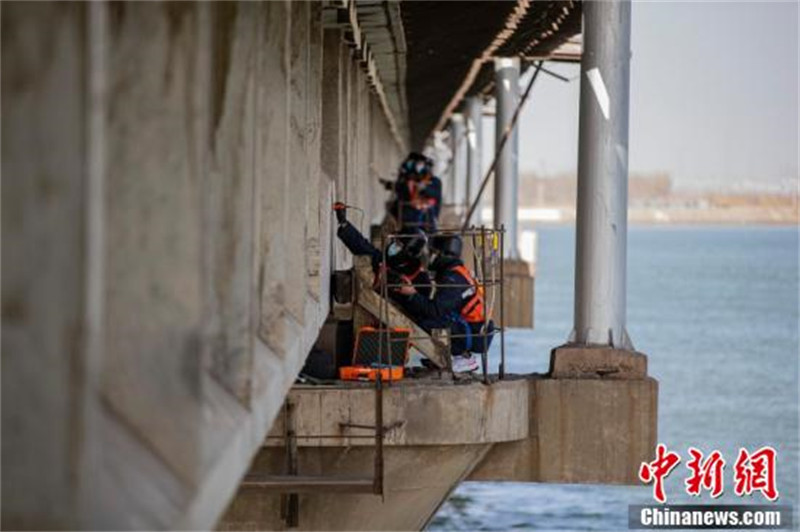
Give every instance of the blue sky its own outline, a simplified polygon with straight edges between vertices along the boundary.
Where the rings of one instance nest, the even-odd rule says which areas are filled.
[[[728,188],[736,184],[796,188],[798,173],[798,10],[797,2],[635,2],[632,14],[632,44],[630,133],[630,171],[668,171],[680,187]],[[551,64],[551,68],[575,80],[568,84],[542,74],[520,120],[520,170],[552,173],[576,170],[579,85],[577,65]],[[492,119],[484,121],[485,144],[492,144],[494,128]],[[491,157],[491,149],[484,159],[487,165]]]

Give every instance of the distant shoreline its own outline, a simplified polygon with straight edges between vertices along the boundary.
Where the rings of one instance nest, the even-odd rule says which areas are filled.
[[[737,226],[757,225],[774,226],[800,226],[800,214],[796,208],[788,207],[766,207],[738,206],[727,208],[682,208],[660,207],[631,207],[628,212],[628,221],[630,225],[664,226],[677,225],[714,225]],[[550,224],[554,225],[575,223],[575,207],[521,207],[518,211],[519,224]],[[482,221],[489,224],[492,219],[492,209],[484,209],[482,213]]]
[[[800,231],[800,224],[795,222],[781,221],[744,221],[740,222],[726,221],[661,221],[629,220],[628,227],[683,227],[687,228],[700,227],[740,228],[749,227],[755,227],[796,228]],[[575,224],[575,219],[568,219],[570,220],[526,222],[534,224],[534,228],[538,226],[571,226]]]

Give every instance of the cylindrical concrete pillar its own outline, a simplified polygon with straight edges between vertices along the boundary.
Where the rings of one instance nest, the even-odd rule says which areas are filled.
[[[467,135],[467,201],[468,209],[476,198],[482,177],[482,102],[480,97],[473,96],[464,100]],[[477,207],[468,223],[480,223],[481,215],[481,209]]]
[[[467,201],[466,191],[467,187],[467,143],[465,121],[463,114],[459,113],[454,113],[451,117],[451,147],[453,154],[452,165],[452,175],[453,181],[451,184],[453,193],[452,197],[452,201],[457,207],[457,212],[463,212]]]
[[[496,229],[504,225],[506,229],[504,252],[506,258],[518,258],[517,219],[518,195],[518,128],[515,124],[501,152],[496,155],[497,159],[494,186],[494,225]],[[495,148],[499,148],[507,128],[511,124],[515,110],[519,102],[519,76],[520,66],[518,58],[496,58],[495,63],[495,88],[496,110]]]
[[[575,294],[575,318],[573,340],[581,345],[609,345],[622,348],[632,348],[625,329],[626,313],[626,250],[627,228],[628,138],[630,38],[631,5],[629,1],[608,0],[600,2],[585,2],[580,101]]]
[[[434,175],[437,175],[442,181],[442,186],[443,202],[449,204],[454,203],[455,193],[454,167],[455,155],[453,149],[453,129],[452,124],[448,124],[445,132],[437,132],[435,135],[435,143],[436,149],[433,157],[435,162],[434,169]]]

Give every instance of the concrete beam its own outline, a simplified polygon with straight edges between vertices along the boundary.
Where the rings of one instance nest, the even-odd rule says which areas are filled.
[[[406,379],[386,385],[384,389],[384,426],[397,426],[387,433],[385,443],[387,447],[442,445],[467,445],[522,440],[529,436],[529,382],[521,378],[494,382],[488,386],[481,383],[457,384],[448,376],[441,379],[432,377],[423,379]],[[374,440],[347,437],[373,433],[362,429],[343,428],[340,423],[355,423],[365,425],[375,425],[375,384],[363,383],[343,383],[330,386],[294,386],[287,399],[293,402],[298,445],[302,447],[334,447],[373,446]],[[283,447],[284,419],[280,415],[270,430],[265,446]],[[320,435],[337,436],[328,438],[314,437]]]

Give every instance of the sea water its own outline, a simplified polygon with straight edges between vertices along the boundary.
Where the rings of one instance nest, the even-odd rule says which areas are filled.
[[[668,503],[712,503],[706,491],[699,499],[687,496],[683,486],[687,473],[688,447],[693,446],[706,453],[718,448],[726,460],[724,494],[714,502],[725,504],[766,502],[759,492],[743,499],[733,494],[733,465],[740,447],[753,451],[766,444],[778,451],[777,480],[781,504],[793,504],[798,518],[798,229],[791,227],[631,227],[628,235],[628,330],[636,349],[648,355],[649,373],[659,381],[658,439],[684,459],[666,481]],[[429,530],[627,530],[628,504],[652,504],[652,486],[605,486],[467,482],[458,487],[431,522]],[[565,342],[572,326],[574,279],[574,228],[546,225],[537,229],[539,242],[535,298],[535,330],[512,330],[506,337],[508,372],[547,372],[550,349]],[[494,345],[491,355],[495,364],[498,354]]]

